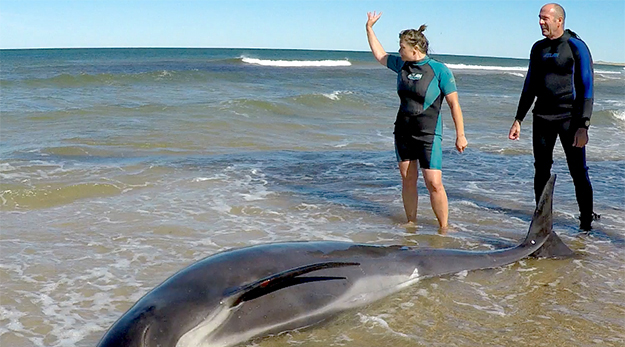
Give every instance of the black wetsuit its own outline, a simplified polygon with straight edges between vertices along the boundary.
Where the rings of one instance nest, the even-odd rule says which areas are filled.
[[[590,53],[585,43],[572,31],[566,30],[560,38],[552,40],[546,38],[535,43],[531,51],[529,67],[516,116],[516,120],[522,121],[535,99],[536,101],[533,111],[533,144],[535,172],[534,185],[536,201],[538,201],[544,187],[550,176],[550,172],[553,162],[553,154],[556,138],[558,134],[566,156],[569,171],[574,181],[576,196],[582,221],[592,219],[593,211],[593,190],[588,174],[585,147],[579,148],[573,146],[575,132],[580,128],[588,128],[593,106],[593,65]]]

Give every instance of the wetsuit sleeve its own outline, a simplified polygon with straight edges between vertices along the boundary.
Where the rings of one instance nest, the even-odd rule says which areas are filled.
[[[575,62],[574,80],[575,96],[572,115],[573,119],[572,122],[579,128],[588,128],[589,121],[592,113],[594,97],[593,79],[593,63],[589,50],[584,42],[577,38],[572,37],[569,41],[572,49]]]
[[[440,89],[444,96],[446,96],[452,93],[457,91],[457,89],[454,76],[450,69],[443,65],[440,76],[439,85]]]
[[[536,43],[531,50],[529,65],[520,99],[519,102],[516,114],[515,119],[522,122],[534,101],[536,94],[533,85],[533,76],[536,72],[537,68],[534,62],[536,59]]]
[[[404,63],[401,59],[402,58],[392,55],[388,55],[387,60],[387,67],[397,73],[399,73]]]

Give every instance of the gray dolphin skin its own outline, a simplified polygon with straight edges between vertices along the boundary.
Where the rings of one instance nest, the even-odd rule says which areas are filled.
[[[401,246],[380,246],[329,241],[272,243],[230,250],[209,256],[181,270],[148,293],[133,306],[108,330],[99,343],[100,347],[140,346],[145,347],[167,346],[188,347],[194,346],[215,347],[233,346],[257,337],[267,336],[316,324],[342,311],[365,305],[396,292],[424,278],[457,273],[461,271],[500,267],[530,256],[551,257],[569,256],[573,253],[552,230],[552,199],[555,175],[549,180],[534,213],[528,234],[520,244],[514,247],[491,251],[465,251],[461,250],[417,248]]]

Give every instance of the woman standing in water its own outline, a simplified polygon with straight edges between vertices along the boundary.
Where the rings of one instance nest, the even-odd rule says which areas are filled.
[[[373,30],[373,26],[382,14],[368,13],[366,28],[368,40],[372,52],[377,61],[397,73],[397,91],[401,102],[395,123],[394,133],[396,154],[402,179],[402,197],[407,218],[409,224],[414,224],[416,219],[418,200],[417,182],[420,166],[429,193],[432,208],[438,220],[440,229],[444,231],[448,226],[448,200],[442,181],[442,122],[440,114],[443,97],[449,105],[456,130],[456,148],[461,154],[468,145],[464,132],[463,118],[453,74],[443,63],[431,59],[428,55],[428,40],[422,33],[427,27],[423,24],[418,30],[412,29],[404,30],[399,34],[400,42],[399,57],[387,54],[378,40]]]

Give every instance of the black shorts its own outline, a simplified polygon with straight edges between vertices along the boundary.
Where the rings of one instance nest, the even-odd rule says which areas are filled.
[[[416,139],[410,135],[401,135],[395,134],[395,150],[398,162],[417,160],[422,169],[431,169],[442,170],[442,136],[433,136],[433,141],[424,141]]]

